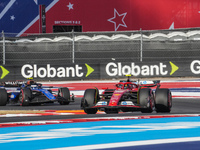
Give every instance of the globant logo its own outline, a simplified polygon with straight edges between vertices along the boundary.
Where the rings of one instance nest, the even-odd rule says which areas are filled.
[[[200,74],[200,60],[195,60],[191,62],[190,67],[192,73],[195,74]]]
[[[22,66],[21,71],[21,75],[25,78],[43,78],[47,77],[50,78],[59,77],[57,78],[70,77],[83,77],[84,73],[80,71],[83,69],[83,68],[78,65],[75,65],[75,67],[57,67],[59,68],[51,67],[48,63],[46,67],[38,67],[35,63],[34,65],[26,64]]]
[[[138,76],[140,75],[145,76],[162,75],[166,75],[168,74],[167,65],[162,63],[160,63],[157,65],[141,65],[141,66],[134,64],[136,63],[132,63],[129,65],[122,65],[122,63],[121,62],[117,63],[111,62],[106,65],[106,71],[107,75],[112,76],[123,76],[129,74],[133,75],[134,76]]]

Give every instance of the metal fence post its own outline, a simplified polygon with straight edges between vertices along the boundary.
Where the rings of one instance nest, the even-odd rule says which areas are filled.
[[[4,31],[2,31],[3,43],[3,65],[5,65],[5,36]]]
[[[140,32],[141,36],[140,41],[140,62],[142,62],[143,58],[143,41],[142,28],[140,28]]]
[[[75,44],[74,46],[75,42],[74,31],[74,29],[72,29],[72,63],[76,62],[75,61]]]

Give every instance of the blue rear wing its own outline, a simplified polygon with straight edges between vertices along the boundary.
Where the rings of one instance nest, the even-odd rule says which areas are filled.
[[[7,81],[5,82],[1,82],[1,86],[8,87],[20,87],[26,82],[22,81]]]

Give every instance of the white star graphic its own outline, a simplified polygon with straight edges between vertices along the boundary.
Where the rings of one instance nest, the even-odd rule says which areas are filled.
[[[10,15],[10,20],[14,21],[15,20],[15,16],[13,14],[11,17]]]
[[[38,0],[34,0],[34,1],[36,4],[37,6],[38,4]]]
[[[128,12],[121,14],[119,14],[115,8],[114,11],[114,17],[107,20],[110,22],[114,23],[115,27],[115,31],[117,31],[120,26],[126,27],[127,29],[126,23],[125,25],[124,19],[127,13]]]
[[[175,29],[174,26],[174,21],[169,28],[170,30]]]
[[[69,5],[66,6],[70,9],[69,10],[73,9],[73,5],[75,4],[71,4],[69,1]]]

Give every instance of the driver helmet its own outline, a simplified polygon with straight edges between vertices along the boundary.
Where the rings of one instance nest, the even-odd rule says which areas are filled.
[[[28,82],[27,80],[27,85],[31,85],[35,84],[35,81],[33,80],[29,80]]]

